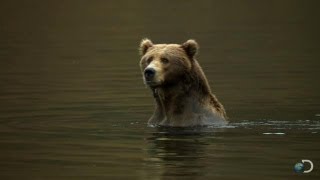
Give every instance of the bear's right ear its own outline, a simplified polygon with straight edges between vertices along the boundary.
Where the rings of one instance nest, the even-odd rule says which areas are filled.
[[[153,46],[153,45],[152,41],[146,38],[144,40],[143,38],[140,44],[139,51],[140,51],[140,55],[142,55],[142,56],[147,52],[149,48]]]

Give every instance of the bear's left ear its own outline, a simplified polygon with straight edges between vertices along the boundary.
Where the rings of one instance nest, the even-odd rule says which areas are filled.
[[[197,53],[199,48],[198,44],[195,40],[191,39],[187,41],[180,46],[185,50],[185,51],[190,58],[193,58]]]
[[[146,53],[149,48],[153,46],[153,45],[152,41],[146,38],[144,40],[143,38],[140,44],[139,51],[140,51],[140,55],[142,56]]]

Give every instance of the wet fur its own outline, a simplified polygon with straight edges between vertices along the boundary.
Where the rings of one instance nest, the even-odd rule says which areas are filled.
[[[212,93],[207,80],[198,62],[194,57],[197,51],[194,47],[189,47],[186,43],[182,44],[180,49],[185,51],[185,57],[173,60],[168,68],[166,66],[163,70],[165,73],[165,78],[161,85],[149,88],[152,90],[156,103],[154,114],[149,120],[148,124],[153,125],[182,127],[191,126],[216,125],[226,124],[227,117],[223,106]],[[144,47],[144,53],[148,52],[148,48],[152,49],[152,45],[149,41],[147,50]],[[145,65],[142,65],[141,69],[145,69]],[[188,65],[185,61],[188,61]],[[144,63],[142,59],[142,64]]]

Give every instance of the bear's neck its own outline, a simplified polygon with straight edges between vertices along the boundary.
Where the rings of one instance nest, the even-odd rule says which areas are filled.
[[[152,88],[153,94],[156,101],[156,107],[155,111],[153,115],[149,121],[150,124],[161,125],[176,125],[181,126],[193,124],[197,124],[202,123],[196,121],[207,120],[213,117],[219,116],[220,118],[226,118],[224,109],[222,105],[218,100],[211,92],[209,85],[205,76],[201,68],[195,60],[192,69],[182,77],[176,82],[172,83],[165,83],[161,86]],[[211,113],[215,113],[216,111],[216,115]]]
[[[165,117],[170,115],[183,113],[184,111],[189,110],[193,106],[203,103],[203,100],[208,99],[208,96],[210,96],[209,99],[211,99],[211,91],[207,81],[201,71],[194,74],[190,74],[181,79],[182,80],[174,84],[166,85],[152,89],[154,97],[156,101],[157,105],[157,109],[160,114]]]

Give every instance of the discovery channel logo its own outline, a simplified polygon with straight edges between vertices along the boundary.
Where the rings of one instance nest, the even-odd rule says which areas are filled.
[[[308,160],[301,160],[301,162],[296,163],[294,167],[294,171],[297,173],[310,173],[313,169],[313,165],[312,161]],[[311,165],[310,166],[308,170],[306,168],[305,170],[305,165],[307,164]]]

